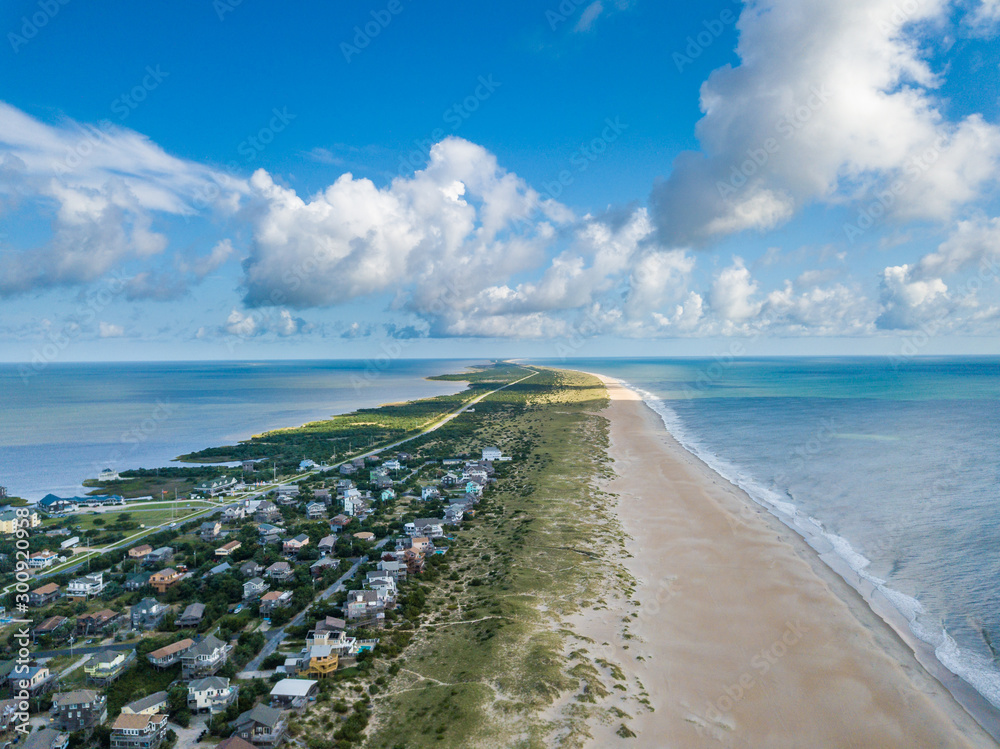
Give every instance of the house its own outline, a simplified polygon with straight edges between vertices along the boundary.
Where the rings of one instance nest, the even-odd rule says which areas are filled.
[[[215,550],[215,555],[218,557],[227,557],[242,547],[241,541],[235,540],[227,543]]]
[[[384,603],[380,600],[375,590],[353,590],[349,592],[345,607],[346,616],[349,621],[355,620],[368,619],[376,616],[384,611]]]
[[[299,467],[299,471],[305,471],[313,469],[317,467],[317,465],[314,460],[309,459],[305,459],[300,462]]]
[[[402,560],[406,566],[408,575],[418,574],[423,572],[425,568],[425,563],[422,552],[414,548],[410,548],[402,552],[403,558]]]
[[[316,622],[314,631],[319,632],[331,632],[344,631],[346,628],[346,622],[344,619],[328,616]]]
[[[325,556],[310,565],[310,574],[315,578],[320,578],[327,569],[337,569],[341,561],[335,557]]]
[[[458,485],[460,481],[460,477],[453,472],[447,472],[441,480],[442,485],[447,486],[454,486]]]
[[[272,502],[266,500],[259,503],[254,515],[254,519],[259,523],[272,522],[281,518],[281,514],[277,506]]]
[[[139,715],[143,714],[152,715],[159,713],[166,713],[168,706],[168,693],[165,691],[158,691],[145,697],[127,704],[121,708],[121,714],[132,714]]]
[[[28,562],[30,568],[37,569],[45,568],[55,563],[57,556],[54,552],[47,550],[32,553],[29,557]]]
[[[482,460],[487,461],[497,461],[502,460],[502,451],[498,448],[493,446],[490,446],[482,448]]]
[[[214,497],[237,489],[240,482],[235,478],[224,476],[198,484],[194,487],[193,491],[209,497]]]
[[[218,520],[212,520],[201,524],[199,528],[199,535],[202,540],[210,542],[216,539],[221,534],[222,526]]]
[[[60,731],[72,732],[88,730],[104,722],[107,718],[107,710],[106,697],[98,691],[86,689],[58,693],[53,695],[52,702],[55,715],[55,725]]]
[[[262,546],[280,541],[284,530],[279,527],[265,523],[258,525],[259,542]]]
[[[276,609],[284,607],[290,604],[292,597],[291,591],[270,591],[261,596],[260,610],[262,614],[269,614]]]
[[[140,590],[148,585],[152,573],[133,573],[135,574],[128,575],[124,584],[124,589],[127,591],[132,592]]]
[[[250,710],[240,714],[234,722],[234,735],[247,741],[256,747],[267,749],[278,746],[283,739],[286,727],[286,722],[280,710],[266,706],[262,704],[258,704]]]
[[[378,571],[374,571],[366,573],[365,585],[370,589],[375,591],[379,600],[383,605],[387,605],[394,601],[396,596],[397,590],[395,580],[386,573]]]
[[[252,560],[249,560],[241,565],[239,569],[241,575],[245,577],[258,577],[264,570],[263,566]]]
[[[421,499],[425,501],[438,498],[440,497],[440,492],[437,486],[427,486],[421,488]]]
[[[206,712],[213,714],[223,712],[237,699],[238,689],[237,685],[230,686],[229,678],[214,676],[192,680],[188,685],[187,707],[194,713]]]
[[[54,583],[48,583],[33,590],[28,593],[28,605],[34,607],[40,607],[48,604],[56,600],[59,596],[60,586]]]
[[[419,518],[404,525],[404,530],[408,536],[412,538],[418,536],[424,536],[432,538],[440,538],[444,536],[443,524],[442,520],[435,518]]]
[[[168,563],[173,559],[174,548],[167,546],[165,547],[160,547],[148,553],[142,561],[143,564],[152,567]]]
[[[331,520],[331,528],[337,530],[342,529],[347,526],[352,522],[353,518],[343,514],[339,514]]]
[[[113,481],[119,481],[121,478],[118,472],[111,468],[105,468],[99,473],[98,480],[102,482]]]
[[[165,741],[167,730],[167,715],[163,714],[127,714],[123,712],[115,721],[112,726],[110,741],[112,749],[157,749]]]
[[[270,693],[270,706],[281,709],[300,709],[318,694],[318,681],[308,679],[284,678],[273,687]]]
[[[12,535],[16,533],[19,528],[33,528],[39,526],[41,521],[37,511],[33,509],[24,508],[20,508],[21,514],[17,511],[8,507],[0,508],[0,534],[7,535]]]
[[[143,562],[149,554],[153,552],[153,548],[148,544],[143,544],[129,549],[127,555],[129,561]]]
[[[91,656],[84,666],[84,672],[91,681],[103,685],[110,683],[120,677],[135,661],[136,653],[135,649],[123,650],[113,650],[107,649]]]
[[[434,546],[430,538],[426,537],[418,537],[420,536],[412,538],[411,543],[411,550],[422,554],[434,551]]]
[[[265,575],[269,578],[276,581],[286,581],[291,579],[294,575],[294,570],[288,562],[282,561],[278,561],[267,567]]]
[[[215,566],[210,569],[206,576],[213,576],[225,573],[232,569],[231,565],[227,561]]]
[[[66,617],[60,616],[52,616],[45,619],[33,628],[32,633],[33,639],[37,640],[37,638],[44,636],[49,636],[55,638],[57,632],[66,632],[60,628],[69,621]],[[58,639],[64,639],[65,635],[62,637]]]
[[[404,563],[393,558],[387,559],[384,558],[377,563],[377,569],[399,581],[406,578],[407,571]]]
[[[132,628],[138,630],[152,630],[158,627],[169,610],[169,606],[160,603],[152,598],[148,597],[143,599],[138,603],[130,607],[130,616]]]
[[[9,674],[8,680],[14,684],[17,692],[26,691],[31,696],[36,696],[45,693],[55,686],[57,681],[46,666],[29,666],[25,664],[14,665]]]
[[[82,615],[77,618],[76,627],[77,635],[86,636],[101,633],[106,633],[116,629],[122,625],[124,619],[124,615],[109,609],[102,610]]]
[[[468,480],[465,486],[465,493],[477,496],[481,496],[483,491],[483,485],[476,477]]]
[[[243,584],[243,596],[244,600],[250,600],[263,594],[270,586],[260,577],[255,577]]]
[[[354,475],[358,470],[354,465],[347,463],[343,463],[339,468],[339,474],[346,476]]]
[[[391,459],[382,463],[382,467],[388,471],[398,471],[403,469],[402,465],[398,459]]]
[[[283,545],[283,552],[286,554],[296,554],[303,548],[308,545],[310,541],[307,534],[300,534],[285,541]]]
[[[227,507],[223,512],[222,518],[224,522],[231,523],[242,520],[247,516],[247,508],[243,505],[234,505],[236,506]]]
[[[24,744],[20,745],[20,749],[67,749],[69,745],[69,741],[70,737],[68,733],[58,731],[52,728],[45,727],[29,735],[26,739]]]
[[[204,615],[205,608],[205,604],[201,603],[192,603],[186,607],[181,616],[176,619],[175,626],[181,628],[197,627],[201,622]]]
[[[395,499],[396,493],[392,488],[386,488],[381,491],[380,500],[383,502],[389,501]]]
[[[168,668],[180,661],[182,655],[195,644],[193,639],[186,638],[153,651],[147,655],[147,659],[155,668],[162,669]]]
[[[332,535],[328,535],[321,539],[318,545],[318,550],[322,557],[332,553],[334,551],[336,544],[336,537]]]
[[[187,650],[181,655],[182,671],[182,679],[188,680],[210,676],[214,675],[226,662],[230,648],[222,641],[212,635],[207,635],[203,640]]]
[[[96,572],[71,580],[68,585],[67,596],[70,600],[77,601],[86,600],[101,593],[105,587],[103,579],[103,572]]]
[[[325,488],[313,489],[313,497],[317,502],[321,502],[325,505],[331,504],[332,498],[330,490]]]
[[[149,583],[158,593],[162,594],[175,585],[179,583],[183,576],[181,573],[171,568],[166,568],[154,574],[150,577]]]
[[[306,514],[308,519],[319,519],[326,516],[326,506],[320,502],[313,502],[306,505]]]
[[[294,497],[298,496],[301,490],[298,484],[286,484],[276,487],[275,492],[276,496],[279,500],[284,497]]]

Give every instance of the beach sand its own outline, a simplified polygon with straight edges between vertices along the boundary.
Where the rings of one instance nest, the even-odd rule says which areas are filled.
[[[631,391],[602,376],[609,392],[610,450],[617,476],[603,488],[616,496],[628,554],[621,562],[636,580],[635,592],[609,593],[608,608],[588,608],[568,622],[576,633],[591,638],[606,660],[621,666],[630,690],[644,688],[653,709],[630,710],[626,724],[638,737],[620,738],[617,719],[591,725],[592,746],[789,748],[794,747],[998,747],[997,743],[966,713],[945,688],[922,668],[907,645],[801,539],[679,445],[666,431],[660,418]],[[627,702],[618,692],[607,701]]]

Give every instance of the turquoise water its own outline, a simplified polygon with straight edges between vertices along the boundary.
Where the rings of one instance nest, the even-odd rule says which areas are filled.
[[[167,465],[175,456],[197,449],[230,443],[272,428],[285,427],[391,401],[414,399],[461,391],[465,383],[426,381],[426,376],[459,371],[471,361],[381,359],[376,361],[53,364],[40,371],[26,371],[22,365],[0,365],[0,483],[13,495],[37,500],[48,493],[77,495],[83,491],[81,482],[108,467],[116,470]]]
[[[853,570],[852,580],[893,606],[906,619],[912,632],[932,648],[939,661],[1000,708],[1000,672],[996,650],[1000,641],[1000,360],[981,358],[918,359],[907,362],[862,358],[848,359],[666,360],[574,360],[549,364],[593,371],[620,378],[641,392],[680,443],[808,538],[821,552],[834,553]]]

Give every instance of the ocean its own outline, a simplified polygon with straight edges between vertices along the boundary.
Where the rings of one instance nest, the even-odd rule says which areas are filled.
[[[618,377],[639,392],[683,446],[805,537],[822,554],[836,556],[847,580],[875,601],[891,605],[948,670],[960,677],[1000,709],[1000,396],[1000,360],[989,358],[932,358],[901,361],[873,358],[792,359],[729,359],[723,360],[575,360],[539,362]]]
[[[455,393],[465,388],[465,383],[424,380],[426,376],[462,371],[472,360],[393,360],[386,357],[370,361],[174,362],[153,363],[53,363],[38,372],[18,364],[0,364],[0,486],[6,486],[10,495],[36,500],[51,492],[61,496],[83,494],[82,480],[95,477],[102,470],[168,466],[176,456],[201,448],[229,444],[269,429],[292,426],[381,403]]]

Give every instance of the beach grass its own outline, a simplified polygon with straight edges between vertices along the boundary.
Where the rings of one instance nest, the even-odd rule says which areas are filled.
[[[621,543],[604,497],[593,482],[606,471],[606,422],[599,412],[608,402],[601,382],[582,373],[539,369],[539,376],[485,399],[475,418],[462,421],[432,439],[463,445],[497,444],[516,459],[501,470],[496,488],[478,508],[477,517],[463,528],[447,584],[435,585],[428,594],[428,616],[405,654],[405,665],[383,693],[375,697],[368,747],[383,749],[398,747],[552,746],[555,734],[561,746],[572,746],[587,733],[583,718],[593,709],[587,695],[605,693],[613,687],[612,669],[601,669],[577,647],[574,659],[566,655],[575,636],[560,623],[568,616],[598,601],[613,575]],[[553,709],[564,700],[572,704],[569,710]]]

